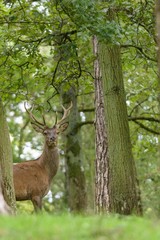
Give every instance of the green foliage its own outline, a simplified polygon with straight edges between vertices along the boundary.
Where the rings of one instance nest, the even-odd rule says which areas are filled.
[[[106,17],[109,4],[105,4],[105,8],[100,1],[91,0],[93,1],[87,0],[82,0],[84,1],[76,0],[67,1],[69,0],[65,0],[61,1],[56,1],[60,3],[60,5],[63,10],[69,17],[74,23],[79,31],[85,33],[83,32],[88,32],[90,36],[96,35],[100,40],[109,42],[110,43],[116,42],[116,38],[120,37],[119,36],[119,31],[118,26],[116,22],[107,20],[107,17]]]
[[[45,102],[48,102],[48,108],[51,108],[53,98],[60,93],[61,87],[68,89],[72,85],[82,84],[83,90],[87,91],[86,83],[91,87],[90,83],[92,80],[90,73],[91,69],[90,65],[93,60],[91,52],[91,46],[89,49],[87,45],[91,45],[89,35],[76,30],[76,26],[68,17],[66,13],[62,11],[61,7],[57,3],[48,1],[42,2],[33,2],[30,4],[24,1],[22,2],[15,1],[12,5],[7,5],[8,9],[8,13],[1,16],[1,25],[0,30],[2,36],[0,46],[1,52],[0,57],[0,74],[1,72],[0,82],[1,94],[4,100],[13,99],[19,102],[26,99],[41,105]]]

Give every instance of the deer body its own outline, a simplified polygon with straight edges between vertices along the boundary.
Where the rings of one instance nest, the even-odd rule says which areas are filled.
[[[45,146],[44,151],[40,157],[36,160],[32,160],[20,163],[13,166],[13,175],[15,191],[16,199],[17,201],[30,200],[31,200],[33,204],[36,211],[42,208],[42,198],[48,193],[52,179],[56,174],[58,169],[59,163],[58,149],[55,147],[49,149]]]
[[[27,161],[13,165],[13,176],[15,192],[16,199],[17,201],[30,200],[32,201],[35,211],[37,211],[42,208],[42,199],[48,192],[53,178],[56,174],[58,169],[59,163],[59,156],[58,152],[57,143],[58,134],[64,131],[67,127],[66,123],[56,124],[51,128],[47,127],[44,120],[43,128],[41,123],[37,121],[33,115],[29,113],[32,120],[32,124],[35,130],[42,133],[45,138],[45,142],[42,154],[38,159],[34,160]],[[63,121],[66,118],[69,111],[72,106],[68,110],[64,109],[65,113],[65,117],[62,118]]]

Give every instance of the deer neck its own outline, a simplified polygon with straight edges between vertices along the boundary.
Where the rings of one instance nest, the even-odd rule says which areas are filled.
[[[59,157],[58,150],[57,146],[48,146],[45,142],[44,148],[42,154],[39,159],[39,161],[43,168],[45,168],[48,173],[49,179],[49,181],[51,181],[53,177],[54,177],[57,172],[59,164]]]

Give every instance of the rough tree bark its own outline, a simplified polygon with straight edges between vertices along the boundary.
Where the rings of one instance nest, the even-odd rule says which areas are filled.
[[[157,87],[158,85],[158,94],[157,98],[159,110],[159,114],[160,112],[160,0],[156,0],[155,8],[156,24],[156,31],[157,47],[157,62],[158,72],[157,70],[158,74],[158,79],[157,77],[158,82]],[[158,160],[158,169],[160,169],[160,136],[159,138],[159,143]]]
[[[66,146],[66,187],[67,203],[70,210],[74,212],[84,212],[86,209],[87,204],[86,189],[86,184],[82,158],[81,147],[81,139],[78,124],[80,120],[79,111],[78,113],[77,104],[76,91],[74,87],[75,86],[71,87],[69,91],[65,92],[62,93],[62,99],[63,103],[68,105],[72,100],[73,106],[72,110],[70,114],[68,130],[66,136],[66,141],[67,139]]]
[[[104,103],[102,85],[102,81],[99,63],[98,58],[98,42],[96,37],[94,35],[93,42],[93,46],[94,54],[96,57],[94,64],[95,88],[95,120],[96,140],[95,138],[96,144],[95,143],[96,149],[96,160],[95,165],[96,169],[95,184],[96,185],[95,190],[96,212],[100,212],[104,210],[107,212],[109,211],[109,196],[107,184],[107,181],[104,180],[108,178],[108,166],[109,160],[107,154],[108,150],[108,146],[106,128],[105,120],[104,107]]]
[[[12,163],[13,165],[12,158],[12,152],[9,134],[7,123],[5,117],[4,109],[3,106],[1,98],[0,101],[0,166],[1,170],[2,190],[4,198],[6,202],[10,207],[12,211],[12,213],[14,213],[16,208],[16,204],[14,191],[13,182],[13,172]]]
[[[158,69],[158,84],[160,89],[160,0],[156,0],[155,12],[156,18],[156,31],[157,47],[157,53]],[[160,100],[160,97],[159,98]]]
[[[1,188],[2,184],[2,181],[1,176],[0,178],[0,215],[7,215],[11,213],[11,211],[10,207],[9,207],[4,199],[2,191],[2,186]],[[1,168],[0,171],[0,176],[2,175],[1,172]]]
[[[106,134],[101,140],[99,137],[99,142],[96,143],[97,147],[97,151],[101,151],[97,154],[96,167],[96,203],[98,212],[111,212],[123,214],[130,214],[132,213],[141,214],[142,212],[139,191],[137,180],[135,164],[133,159],[130,139],[126,105],[125,100],[125,96],[121,65],[120,56],[120,50],[118,46],[109,46],[104,43],[98,43],[94,40],[96,47],[96,52],[98,55],[97,65],[99,63],[98,69],[100,66],[102,77],[102,83],[98,74],[100,74],[100,70],[97,71],[98,75],[95,75],[95,92],[99,91],[97,85],[102,84],[103,93],[103,97],[101,104],[102,109],[99,113],[96,105],[96,131],[98,135],[104,131],[100,128],[103,127]],[[106,123],[106,130],[105,128],[105,124],[98,124],[98,118],[102,118],[101,121]],[[104,111],[103,108],[103,100],[104,98]],[[99,95],[96,92],[96,97]],[[100,93],[101,97],[102,99],[102,93]]]

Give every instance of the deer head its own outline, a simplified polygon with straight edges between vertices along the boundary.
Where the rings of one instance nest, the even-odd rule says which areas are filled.
[[[33,108],[29,111],[26,107],[26,105],[24,105],[26,111],[29,115],[31,122],[32,125],[35,130],[35,131],[39,132],[43,134],[45,138],[45,140],[48,146],[53,146],[57,145],[57,140],[58,134],[62,133],[68,126],[68,122],[65,122],[66,118],[69,116],[70,112],[71,109],[73,105],[71,101],[71,105],[67,109],[62,106],[64,112],[62,117],[61,120],[57,121],[57,116],[56,114],[56,119],[55,124],[51,128],[46,125],[46,123],[44,115],[42,115],[43,122],[38,121],[35,117],[32,112]]]

